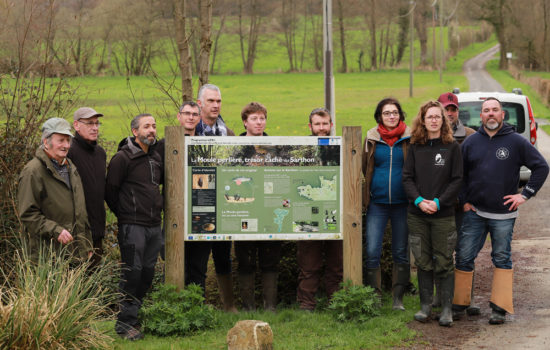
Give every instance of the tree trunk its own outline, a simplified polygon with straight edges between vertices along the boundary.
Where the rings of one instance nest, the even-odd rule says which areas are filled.
[[[375,6],[376,4],[376,0],[370,0],[370,10],[368,22],[369,24],[370,37],[371,55],[370,54],[371,60],[371,69],[377,69],[377,50],[376,27],[376,10]]]
[[[175,10],[174,18],[176,31],[176,38],[179,56],[179,60],[178,62],[181,74],[182,92],[182,102],[193,100],[192,74],[191,67],[191,59],[189,47],[189,38],[186,31],[186,21],[187,17],[186,8],[186,0],[174,0]]]
[[[344,19],[343,0],[337,0],[338,12],[339,31],[340,35],[340,47],[342,58],[342,65],[340,71],[344,73],[348,71],[346,54],[345,33]]]
[[[416,31],[419,39],[420,45],[420,66],[427,66],[427,43],[428,39],[427,36],[427,32],[426,9],[427,5],[426,0],[418,0],[417,3],[417,7],[415,11],[415,17],[416,17],[414,22]]]
[[[226,17],[225,11],[224,13],[221,17],[220,22],[220,26],[217,32],[216,33],[214,41],[214,46],[212,56],[212,60],[210,69],[210,73],[213,74],[214,72],[217,52],[219,39],[223,31]]]
[[[404,55],[404,51],[408,44],[408,25],[409,21],[406,15],[408,11],[407,12],[407,8],[404,4],[403,6],[399,8],[399,19],[398,24],[399,30],[397,51],[395,61],[396,65],[400,64]]]
[[[200,0],[200,26],[201,30],[199,64],[199,83],[198,90],[203,85],[208,83],[209,75],[209,67],[210,55],[212,44],[211,36],[212,18],[212,0]]]

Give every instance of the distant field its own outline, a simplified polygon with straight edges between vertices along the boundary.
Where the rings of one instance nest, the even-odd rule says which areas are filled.
[[[322,73],[294,73],[290,74],[220,75],[211,76],[210,82],[219,86],[222,92],[222,114],[228,125],[238,133],[244,131],[239,112],[250,101],[259,101],[267,107],[268,112],[267,133],[274,136],[285,135],[308,135],[307,118],[311,110],[324,104],[323,77]],[[409,73],[405,70],[394,70],[390,71],[340,74],[335,75],[336,120],[337,132],[340,136],[342,126],[360,125],[365,131],[375,125],[373,114],[378,101],[387,96],[394,96],[400,100],[407,115],[407,124],[411,121],[424,101],[438,97],[440,93],[449,91],[454,87],[467,88],[467,80],[459,73],[444,73],[444,82],[440,85],[438,72],[417,72],[414,76],[414,98],[409,98]],[[131,117],[143,112],[148,112],[158,116],[169,114],[170,118],[158,118],[160,138],[164,133],[163,126],[174,124],[177,107],[153,86],[152,82],[145,77],[131,77],[129,81],[134,92],[133,98],[125,77],[87,77],[70,79],[72,86],[80,85],[79,92],[83,96],[80,104],[90,106],[103,113],[101,132],[104,138],[116,142],[130,133],[129,124]]]

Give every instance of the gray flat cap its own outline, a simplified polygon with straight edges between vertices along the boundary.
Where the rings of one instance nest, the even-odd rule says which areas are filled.
[[[97,112],[93,109],[89,107],[82,107],[75,111],[74,116],[74,121],[77,121],[81,119],[87,119],[95,116],[100,117],[104,116],[103,115],[103,114]]]
[[[42,129],[42,141],[46,138],[55,133],[60,134],[67,135],[73,137],[73,135],[71,132],[71,127],[69,123],[65,120],[61,118],[54,117],[49,119],[43,124]]]

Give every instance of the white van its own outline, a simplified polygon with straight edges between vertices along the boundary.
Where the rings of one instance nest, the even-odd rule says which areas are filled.
[[[538,126],[534,119],[533,112],[528,97],[522,94],[521,89],[513,89],[513,93],[493,92],[459,92],[457,88],[452,91],[457,95],[459,103],[459,117],[463,124],[476,130],[480,127],[481,123],[480,115],[482,102],[489,97],[497,98],[500,101],[505,112],[505,122],[515,127],[516,131],[530,141],[537,148],[537,132]],[[528,181],[531,174],[529,169],[522,167],[520,173],[520,186],[523,186]]]

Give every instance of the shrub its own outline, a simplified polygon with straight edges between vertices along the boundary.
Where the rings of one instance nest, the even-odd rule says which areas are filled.
[[[342,289],[334,293],[330,304],[329,309],[338,321],[356,321],[363,322],[380,314],[380,298],[373,288],[369,286],[352,285],[351,281],[349,280],[342,284]]]
[[[181,336],[188,335],[200,330],[213,328],[219,323],[214,308],[210,305],[204,304],[204,300],[202,288],[194,284],[189,285],[185,289],[180,291],[173,285],[161,284],[151,294],[149,299],[145,300],[144,304],[140,311],[140,317],[142,326],[144,331],[155,335],[164,336],[174,335]]]
[[[10,271],[13,278],[5,278],[6,282],[0,287],[0,349],[59,349],[76,348],[83,349],[108,347],[112,340],[109,335],[95,327],[99,319],[110,319],[112,314],[108,306],[118,296],[102,286],[109,273],[101,270],[91,273],[88,264],[75,266],[65,259],[59,259],[50,249],[44,249],[37,262],[32,262],[18,251],[15,257],[15,265]]]

